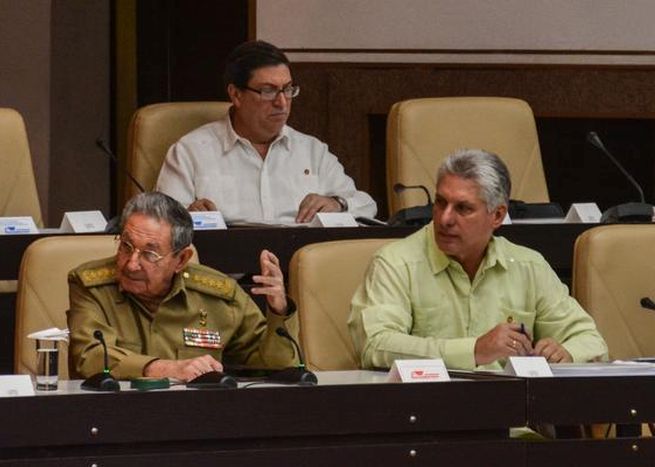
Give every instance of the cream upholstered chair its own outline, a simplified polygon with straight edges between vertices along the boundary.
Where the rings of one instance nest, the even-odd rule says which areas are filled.
[[[187,133],[207,123],[218,120],[227,113],[231,103],[227,102],[171,102],[149,105],[138,109],[133,116],[128,131],[128,146],[127,169],[147,190],[152,190],[155,186],[160,169],[170,146]],[[133,196],[138,193],[138,189],[131,181],[126,181],[125,188],[125,200],[129,200]]]
[[[9,108],[0,108],[0,187],[0,216],[31,216],[39,228],[43,225],[40,205],[36,186],[28,140],[25,126],[22,116],[16,111]]]
[[[26,250],[23,256],[20,267],[16,308],[14,372],[24,374],[34,374],[36,369],[36,360],[35,341],[26,337],[30,333],[52,327],[63,329],[67,327],[66,311],[69,307],[67,276],[69,271],[85,262],[114,255],[116,251],[115,235],[80,235],[78,236],[57,236],[42,238],[32,243]],[[60,347],[60,379],[68,379],[68,349],[66,344]],[[192,261],[197,262],[197,255],[194,250]]]
[[[655,225],[620,224],[597,227],[586,231],[577,238],[574,253],[572,294],[595,320],[598,328],[608,344],[610,359],[625,359],[655,356],[655,311],[641,307],[640,300],[645,297],[655,300]]]
[[[512,177],[512,198],[528,202],[548,202],[549,198],[533,113],[528,104],[520,99],[489,97],[418,98],[393,104],[388,117],[387,128],[387,192],[391,215],[403,208],[426,204],[425,195],[419,190],[408,190],[399,194],[394,193],[393,186],[398,182],[408,185],[423,185],[434,194],[437,169],[446,156],[460,149],[483,149],[498,154],[507,165]]]
[[[347,370],[360,368],[359,358],[354,349],[347,325],[351,300],[357,287],[361,284],[373,254],[381,247],[391,241],[397,240],[393,239],[368,239],[346,240],[310,244],[296,251],[291,260],[289,274],[289,293],[298,306],[301,345],[308,367],[313,370]]]

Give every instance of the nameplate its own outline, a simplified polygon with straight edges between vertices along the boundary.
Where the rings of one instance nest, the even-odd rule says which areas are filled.
[[[103,214],[98,210],[92,211],[84,211],[66,212],[63,217],[60,227],[60,231],[63,233],[81,233],[104,232],[107,224],[107,222]]]
[[[195,211],[190,213],[192,218],[194,230],[223,230],[227,229],[227,226],[221,212],[217,211]]]
[[[23,217],[0,217],[0,235],[35,234],[39,233],[32,217],[27,216]]]
[[[448,372],[442,359],[415,359],[413,360],[396,360],[390,370],[387,378],[389,382],[417,383],[426,382],[430,382],[451,381]]]
[[[316,214],[309,225],[311,227],[358,227],[358,224],[352,214],[347,212],[342,212],[338,213],[334,212],[327,213],[329,212],[321,213]]]
[[[29,375],[0,375],[0,397],[34,396],[35,393],[32,381]]]
[[[564,221],[566,223],[599,223],[601,218],[601,213],[596,203],[573,203],[568,211]]]
[[[540,377],[552,377],[553,375],[552,371],[546,359],[542,356],[528,356],[524,357],[518,356],[510,356],[507,362],[504,370],[506,374],[514,376],[527,378]]]

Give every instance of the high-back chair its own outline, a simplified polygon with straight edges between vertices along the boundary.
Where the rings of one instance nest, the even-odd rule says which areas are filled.
[[[390,215],[401,209],[426,204],[425,194],[419,190],[407,190],[397,195],[392,188],[396,183],[425,186],[431,194],[435,191],[437,169],[447,156],[459,149],[482,149],[493,152],[500,156],[508,167],[512,178],[512,198],[528,202],[548,202],[549,198],[533,113],[528,104],[520,99],[491,97],[455,97],[451,98],[427,98],[402,101],[393,105],[388,116],[386,160],[387,166],[387,190]]]
[[[655,299],[655,225],[618,224],[598,227],[586,231],[578,237],[575,244],[574,253],[572,294],[594,319],[599,330],[608,344],[610,359],[626,359],[655,356],[655,311],[644,307],[640,303],[643,298]]]
[[[40,205],[35,180],[27,135],[25,125],[22,117],[16,110],[8,108],[0,108],[0,188],[0,216],[31,216],[39,228],[43,225]]]
[[[347,325],[351,300],[357,288],[362,282],[366,271],[374,253],[388,242],[398,239],[358,239],[326,242],[307,245],[296,251],[291,260],[289,274],[289,293],[297,304],[300,329],[300,341],[308,367],[313,370],[345,370],[358,369],[360,360],[354,349]]]
[[[114,255],[117,247],[114,235],[79,235],[77,236],[56,236],[43,238],[34,242],[25,250],[21,263],[19,274],[16,310],[14,372],[21,374],[36,374],[36,358],[35,341],[26,337],[29,333],[53,327],[63,329],[67,327],[66,311],[69,307],[67,273],[84,262]],[[59,345],[60,379],[68,379],[68,345]],[[192,261],[197,262],[197,255],[194,250]]]
[[[168,150],[180,138],[191,131],[207,123],[218,120],[226,115],[232,103],[226,102],[171,102],[149,105],[138,109],[133,116],[128,131],[128,146],[127,169],[143,186],[147,190],[152,190],[156,183],[158,175]],[[131,181],[126,181],[125,188],[125,202],[140,191]]]

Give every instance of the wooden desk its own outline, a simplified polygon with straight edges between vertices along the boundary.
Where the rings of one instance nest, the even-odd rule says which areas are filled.
[[[380,381],[384,374],[369,372],[319,372],[319,385],[314,387],[255,387],[230,390],[173,390],[146,392],[126,391],[114,394],[78,393],[79,382],[68,382],[68,389],[55,394],[0,399],[3,421],[0,425],[0,465],[58,466],[99,465],[215,466],[225,462],[232,466],[271,465],[352,466],[359,465],[392,466],[477,465],[509,467],[526,465],[523,445],[507,440],[508,427],[522,424],[525,419],[525,384],[517,379],[456,380],[450,383],[390,384]]]

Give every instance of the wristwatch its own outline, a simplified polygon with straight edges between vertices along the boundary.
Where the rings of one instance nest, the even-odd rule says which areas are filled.
[[[340,206],[341,210],[339,211],[344,212],[348,211],[348,204],[346,200],[343,197],[339,196],[331,196]]]

